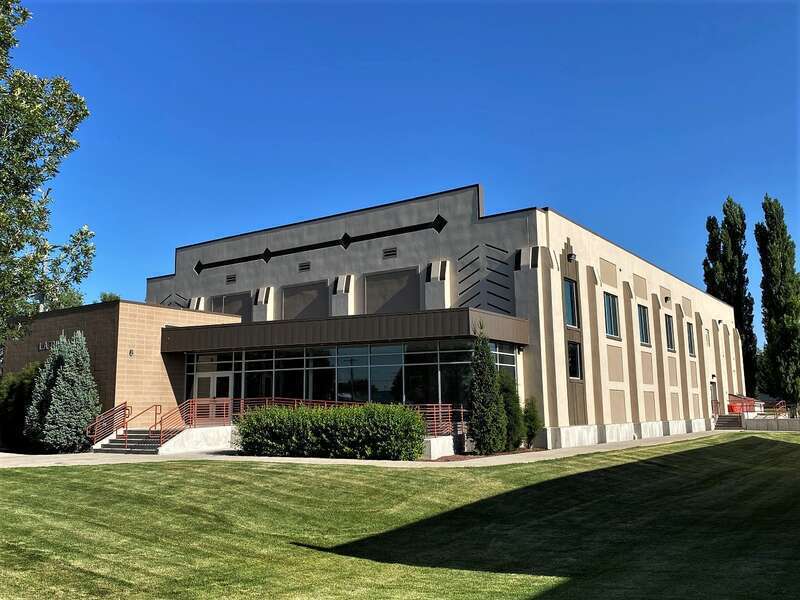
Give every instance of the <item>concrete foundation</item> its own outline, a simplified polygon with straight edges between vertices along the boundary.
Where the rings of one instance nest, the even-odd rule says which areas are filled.
[[[232,426],[219,426],[215,427],[202,427],[186,429],[182,432],[159,448],[159,455],[167,455],[201,451],[205,452],[229,450],[234,450]]]
[[[424,440],[423,459],[428,460],[434,460],[446,456],[451,456],[455,454],[454,447],[453,436],[438,436],[436,437],[426,437]]]
[[[705,419],[692,419],[687,421],[686,422],[687,428],[687,432],[700,432],[708,430]]]
[[[623,424],[605,424],[598,427],[598,437],[600,443],[610,443],[615,442],[628,441],[636,439],[636,433],[634,423],[625,423]]]
[[[644,422],[636,424],[634,426],[636,433],[639,439],[644,439],[660,437],[664,437],[664,428],[663,423],[659,421],[653,422]]]
[[[663,422],[664,430],[664,435],[671,435],[682,434],[687,433],[686,421],[682,420],[672,420]]]
[[[555,427],[546,429],[546,441],[548,449],[552,449],[576,447],[599,444],[598,426],[594,425],[583,425],[579,426]]]

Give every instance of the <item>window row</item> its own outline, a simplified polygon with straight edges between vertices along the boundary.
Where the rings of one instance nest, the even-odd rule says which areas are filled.
[[[393,345],[353,346],[246,351],[211,354],[186,354],[186,397],[234,397],[257,398],[270,396],[319,400],[394,403],[445,403],[460,405],[466,397],[469,381],[472,340],[444,340],[440,342],[411,342]],[[491,342],[496,368],[516,378],[516,353],[513,345]]]

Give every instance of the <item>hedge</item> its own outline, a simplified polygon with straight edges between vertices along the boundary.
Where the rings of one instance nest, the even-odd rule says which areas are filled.
[[[395,405],[367,404],[356,407],[307,408],[265,407],[247,412],[237,421],[238,444],[242,453],[249,455],[404,460],[415,460],[422,454],[425,425],[421,415],[405,406]]]

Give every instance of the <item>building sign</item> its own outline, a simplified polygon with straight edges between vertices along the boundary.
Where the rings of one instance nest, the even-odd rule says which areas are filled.
[[[39,352],[48,351],[55,345],[55,340],[51,340],[49,341],[45,341],[39,342],[38,346],[38,350]]]

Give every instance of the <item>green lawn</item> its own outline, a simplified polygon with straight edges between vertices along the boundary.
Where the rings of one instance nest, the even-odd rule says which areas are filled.
[[[162,597],[240,598],[599,598],[797,598],[800,542],[800,434],[728,434],[687,442],[524,465],[474,469],[384,469],[369,467],[276,465],[242,462],[179,462],[127,465],[0,470],[0,598]]]

